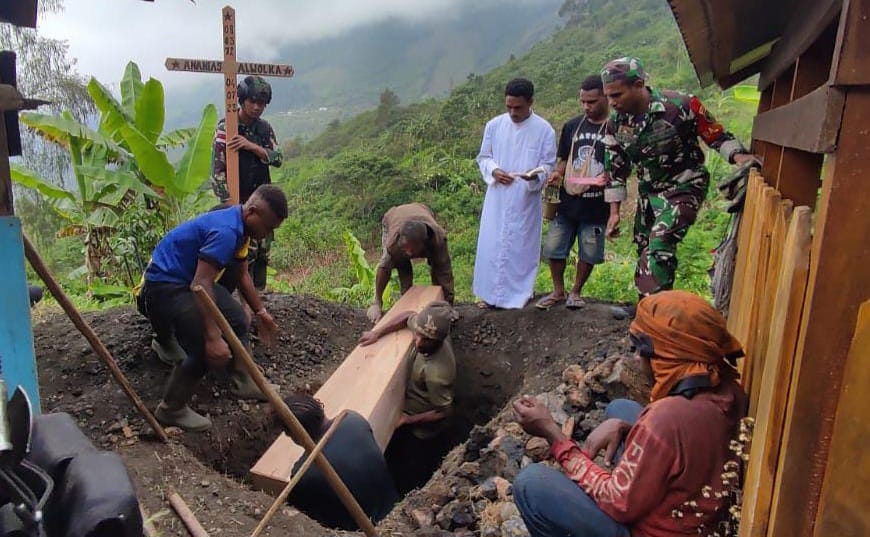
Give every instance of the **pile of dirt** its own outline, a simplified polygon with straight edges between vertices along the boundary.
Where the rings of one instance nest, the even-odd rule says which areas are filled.
[[[238,401],[227,393],[227,380],[210,375],[198,387],[192,407],[211,416],[215,427],[203,434],[176,434],[169,446],[158,442],[71,323],[60,314],[35,323],[34,334],[44,412],[70,412],[97,446],[121,453],[138,487],[142,503],[162,535],[185,535],[184,530],[167,508],[166,497],[171,489],[179,492],[212,535],[248,535],[272,501],[272,496],[251,489],[245,475],[277,434],[267,405]],[[413,512],[425,502],[435,518],[455,498],[448,498],[435,509],[426,491],[458,476],[470,453],[487,449],[492,441],[503,436],[508,422],[507,404],[517,394],[550,392],[564,399],[569,391],[553,389],[561,383],[564,369],[573,364],[589,372],[625,350],[627,321],[613,321],[606,304],[591,302],[578,312],[557,308],[544,312],[535,310],[485,311],[470,305],[459,305],[460,318],[452,333],[458,364],[456,388],[457,419],[449,434],[457,445],[427,485],[409,495],[382,525],[385,534],[401,532],[408,536],[415,528]],[[274,294],[267,296],[267,305],[283,331],[279,344],[269,349],[255,344],[255,358],[283,394],[301,389],[316,391],[353,348],[359,335],[369,327],[363,311],[314,298]],[[150,350],[151,331],[148,322],[129,307],[85,315],[144,401],[151,409],[157,405],[170,370]],[[335,535],[335,531],[324,529],[289,507],[275,517],[266,535]],[[457,535],[480,530],[479,515],[468,525],[445,524]],[[583,412],[596,411],[611,395],[595,392]],[[505,474],[494,470],[479,474],[472,487]],[[590,418],[578,431],[594,422]],[[529,440],[518,438],[524,448]]]

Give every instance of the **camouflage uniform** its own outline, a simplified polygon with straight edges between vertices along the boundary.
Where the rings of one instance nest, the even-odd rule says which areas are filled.
[[[626,182],[634,165],[637,173],[639,194],[634,225],[634,239],[639,254],[634,281],[639,294],[644,296],[672,288],[677,265],[676,248],[695,220],[709,184],[709,173],[704,165],[704,154],[698,142],[698,137],[732,163],[735,154],[746,152],[740,142],[709,114],[697,97],[675,91],[647,88],[652,96],[648,111],[637,116],[612,111],[610,121],[610,131],[605,140],[605,170],[610,174],[610,183],[605,192],[606,202],[624,201]],[[639,63],[630,64],[629,76],[646,78]],[[601,76],[608,84],[608,74],[607,66]],[[636,59],[622,59],[627,63]]]
[[[266,149],[269,161],[263,162],[253,153],[245,150],[239,151],[239,185],[240,203],[245,203],[258,186],[271,183],[269,166],[281,167],[283,155],[276,149],[277,141],[271,125],[263,119],[257,119],[250,126],[239,123],[238,130],[240,135]],[[217,126],[213,142],[212,185],[215,194],[223,203],[230,199],[227,183],[226,164],[226,140],[225,119],[221,119]],[[264,289],[266,282],[266,269],[268,262],[268,256],[272,241],[272,236],[259,241],[251,241],[248,260],[255,286],[259,289]]]

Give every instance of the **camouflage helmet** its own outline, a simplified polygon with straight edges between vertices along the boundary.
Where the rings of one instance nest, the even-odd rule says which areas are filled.
[[[249,99],[262,101],[269,105],[272,95],[271,85],[261,76],[248,76],[238,85],[237,92],[239,104]]]

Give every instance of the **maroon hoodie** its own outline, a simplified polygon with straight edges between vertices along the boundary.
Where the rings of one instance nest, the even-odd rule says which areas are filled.
[[[727,495],[717,499],[716,493],[723,490],[722,477],[726,463],[735,459],[729,448],[747,408],[747,398],[738,384],[730,380],[709,391],[702,391],[690,399],[680,396],[668,396],[652,403],[644,409],[626,437],[624,453],[611,473],[596,464],[572,441],[568,439],[555,443],[550,449],[566,475],[584,489],[605,513],[618,522],[629,526],[633,537],[667,537],[675,535],[698,535],[701,524],[712,533],[727,508]]]

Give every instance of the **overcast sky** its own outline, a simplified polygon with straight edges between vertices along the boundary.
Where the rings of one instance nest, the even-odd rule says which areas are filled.
[[[41,16],[38,31],[47,37],[68,40],[70,56],[78,59],[77,71],[113,86],[118,82],[128,61],[136,61],[145,79],[151,76],[159,79],[168,87],[190,85],[218,75],[171,73],[164,69],[164,59],[169,56],[204,59],[221,59],[221,10],[227,0],[161,0],[146,2],[139,0],[65,0],[65,12]],[[451,8],[463,2],[497,1],[493,0],[235,0],[238,60],[293,64],[293,58],[277,58],[277,47],[293,41],[304,41],[338,34],[353,27],[392,17],[413,20],[450,16]],[[512,0],[512,2],[535,2],[535,0]]]

